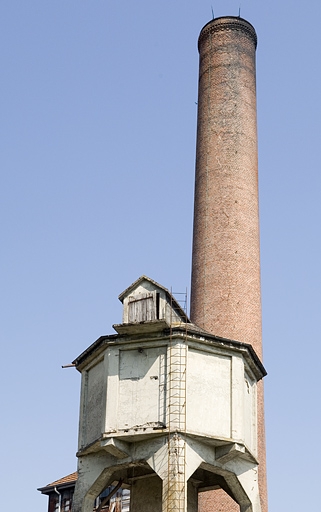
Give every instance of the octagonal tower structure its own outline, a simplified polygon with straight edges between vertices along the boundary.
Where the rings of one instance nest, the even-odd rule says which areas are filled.
[[[82,374],[77,481],[72,512],[92,512],[94,500],[105,488],[113,483],[129,487],[131,491],[131,512],[198,512],[198,493],[210,489],[223,489],[238,505],[242,512],[261,512],[257,475],[257,383],[266,373],[251,345],[212,335],[192,324],[169,290],[143,275],[120,295],[123,306],[123,322],[114,326],[116,334],[101,337],[73,362]]]

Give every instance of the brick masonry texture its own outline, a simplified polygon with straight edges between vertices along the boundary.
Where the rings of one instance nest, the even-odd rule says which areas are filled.
[[[260,270],[258,189],[255,50],[257,41],[254,28],[242,18],[226,17],[214,19],[202,29],[199,39],[200,62],[194,216],[191,304],[191,320],[200,327],[216,335],[251,344],[262,359]],[[261,381],[258,391],[259,480],[262,512],[267,512],[263,386]],[[200,496],[200,512],[231,512],[240,508],[221,491],[213,491]]]

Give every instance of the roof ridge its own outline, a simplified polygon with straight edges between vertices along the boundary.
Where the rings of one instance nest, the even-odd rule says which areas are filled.
[[[76,471],[59,479],[48,484],[47,485],[46,487],[56,486],[57,485],[70,482],[76,481],[78,477],[78,472]]]

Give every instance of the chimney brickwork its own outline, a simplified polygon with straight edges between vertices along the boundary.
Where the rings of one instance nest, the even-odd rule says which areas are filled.
[[[216,335],[251,344],[261,359],[262,357],[260,271],[258,195],[258,181],[255,54],[257,41],[256,33],[251,24],[241,18],[225,17],[212,20],[202,29],[199,39],[200,59],[194,221],[191,300],[191,320],[198,326]],[[267,512],[263,386],[260,381],[258,391],[259,481],[262,512]],[[210,496],[206,493],[199,501],[203,512],[232,510],[222,493],[214,491]]]

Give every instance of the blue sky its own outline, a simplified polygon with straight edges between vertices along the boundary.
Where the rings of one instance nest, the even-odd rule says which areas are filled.
[[[74,369],[61,369],[101,335],[112,333],[112,324],[121,321],[121,304],[116,297],[143,273],[175,291],[184,291],[190,284],[198,64],[197,39],[202,26],[211,19],[211,2],[98,0],[91,1],[2,0],[0,9],[1,102],[0,141],[0,224],[1,244],[0,293],[2,366],[1,376],[2,508],[9,511],[17,499],[34,512],[47,511],[47,500],[35,489],[75,470],[80,376]],[[241,15],[253,24],[258,32],[257,71],[264,362],[269,374],[266,380],[266,418],[270,512],[315,510],[319,503],[320,451],[318,436],[321,427],[319,365],[321,354],[319,329],[321,296],[320,247],[321,43],[321,4],[315,0],[306,2],[242,0]],[[239,1],[212,0],[215,16],[238,15]]]

